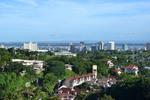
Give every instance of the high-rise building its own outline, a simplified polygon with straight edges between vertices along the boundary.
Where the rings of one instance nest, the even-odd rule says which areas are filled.
[[[112,41],[110,43],[109,41],[108,48],[110,50],[115,50],[115,43],[116,42]]]
[[[128,45],[127,44],[123,44],[123,50],[126,51],[128,50]]]
[[[146,43],[146,50],[150,50],[150,43]]]
[[[101,40],[98,44],[98,50],[104,50],[104,42],[102,41]]]
[[[84,43],[85,42],[80,42],[80,50],[81,52],[86,51],[86,47]]]
[[[37,51],[38,49],[37,43],[34,43],[30,42],[28,43],[24,43],[23,48],[24,49],[26,49],[30,51]]]
[[[75,45],[72,43],[70,43],[69,51],[73,53],[76,51]]]
[[[91,47],[91,51],[94,51],[92,52],[97,51],[97,46],[96,45],[92,45]]]
[[[4,45],[0,45],[0,48],[5,48],[5,46]]]

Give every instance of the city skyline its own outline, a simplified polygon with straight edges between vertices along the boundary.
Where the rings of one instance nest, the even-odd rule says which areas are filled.
[[[150,31],[149,27],[150,23],[150,0],[128,0],[124,1],[116,0],[117,1],[109,0],[78,0],[29,0],[1,0],[0,3],[0,42],[4,42],[8,41],[12,42],[19,41],[80,41],[84,40],[97,41],[102,40],[107,41],[111,40],[120,41],[137,41],[146,42],[150,41],[149,37],[150,35]]]

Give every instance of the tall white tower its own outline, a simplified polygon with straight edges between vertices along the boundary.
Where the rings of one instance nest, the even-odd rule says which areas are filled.
[[[109,50],[115,50],[115,43],[116,42],[112,41],[110,42],[109,43],[109,48],[108,46]]]
[[[97,65],[93,65],[92,69],[92,73],[96,76],[97,79]]]

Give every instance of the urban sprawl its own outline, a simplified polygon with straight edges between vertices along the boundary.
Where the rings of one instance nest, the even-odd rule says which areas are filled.
[[[19,47],[8,46],[2,43],[1,42],[0,49],[0,99],[5,100],[68,100],[125,100],[150,100],[150,43],[146,43],[141,46],[143,47],[137,47],[133,45],[130,48],[130,45],[126,43],[121,44],[118,48],[116,43],[114,41],[106,42],[101,41],[96,43],[92,43],[88,46],[86,42],[72,43],[67,43],[67,45],[51,46],[47,43],[47,48],[38,45],[38,43],[32,42],[28,42],[24,43]]]

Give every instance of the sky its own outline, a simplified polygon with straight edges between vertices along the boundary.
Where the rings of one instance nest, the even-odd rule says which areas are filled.
[[[118,41],[150,41],[150,0],[0,0],[0,42],[30,41],[86,41],[98,41],[102,40],[107,41],[111,40]]]

